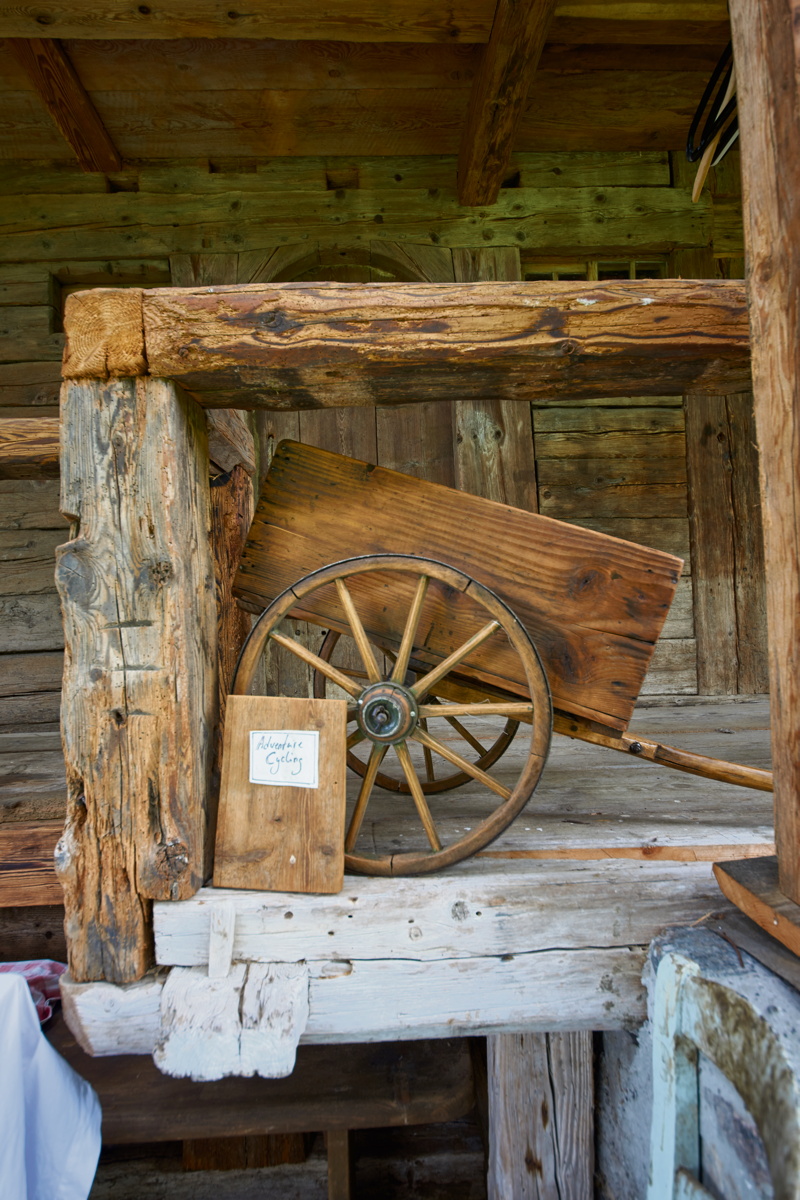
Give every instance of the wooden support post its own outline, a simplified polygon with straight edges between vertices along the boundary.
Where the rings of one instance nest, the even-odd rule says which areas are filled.
[[[325,1135],[328,1161],[328,1200],[351,1200],[352,1186],[351,1131],[347,1129],[327,1130]]]
[[[730,10],[736,68],[741,144],[755,414],[760,452],[767,574],[770,676],[773,705],[772,728],[776,837],[781,889],[789,898],[800,903],[800,528],[797,517],[800,505],[800,261],[796,248],[800,237],[800,44],[796,24],[796,6],[789,0],[762,0],[758,5],[732,0]]]
[[[594,1154],[592,1034],[585,1032],[566,1033],[496,1035],[488,1038],[488,1060],[490,1131],[488,1200],[591,1200],[593,1193]]]
[[[504,399],[482,400],[459,400],[454,403],[454,444],[455,484],[459,489],[531,511],[538,511],[531,405]],[[456,281],[521,280],[520,251],[512,247],[476,251],[456,249],[452,252]]]
[[[58,550],[56,579],[63,610],[66,648],[62,714],[68,788],[66,829],[57,851],[57,867],[64,889],[71,972],[75,980],[133,981],[145,973],[151,962],[149,898],[184,899],[201,885],[208,867],[209,775],[217,710],[217,646],[205,424],[202,412],[171,383],[160,379],[87,380],[66,382],[62,390],[62,511],[73,521],[72,539]]]

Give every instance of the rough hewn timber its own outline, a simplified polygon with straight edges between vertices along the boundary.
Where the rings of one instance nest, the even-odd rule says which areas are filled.
[[[663,394],[665,390],[738,391],[749,386],[749,336],[743,289],[738,283],[650,280],[609,283],[550,283],[394,284],[390,286],[271,284],[235,288],[165,289],[105,293],[114,298],[125,296],[133,316],[136,294],[143,298],[143,336],[136,345],[132,320],[120,347],[118,330],[101,317],[103,292],[71,296],[66,315],[68,346],[64,367],[65,376],[99,378],[124,372],[126,363],[146,361],[150,374],[178,380],[209,407],[304,408],[370,405],[453,398],[455,368],[463,367],[463,390],[473,398],[531,399],[546,396]]]
[[[792,900],[800,903],[800,529],[796,515],[800,506],[800,333],[800,259],[796,251],[800,235],[800,44],[796,24],[796,8],[787,0],[764,0],[756,7],[734,0],[731,9],[742,147],[742,167],[756,423],[760,454],[767,576],[767,598],[771,690],[773,698],[772,738],[775,781],[775,823],[781,890]]]
[[[556,0],[499,0],[494,15],[489,41],[483,52],[471,91],[465,126],[462,131],[458,170],[459,202],[464,205],[491,205],[496,201],[508,167],[526,102],[556,5]]]
[[[64,890],[71,970],[76,979],[135,980],[147,969],[151,955],[149,897],[173,899],[191,896],[204,879],[210,766],[217,707],[216,619],[211,551],[206,438],[202,413],[171,384],[161,380],[118,380],[63,385],[62,511],[77,523],[76,534],[58,551],[57,581],[63,608],[66,643],[63,730],[68,783],[67,824],[56,858]]]

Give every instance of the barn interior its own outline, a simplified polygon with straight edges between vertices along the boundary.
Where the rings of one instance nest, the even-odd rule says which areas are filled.
[[[294,285],[325,300],[324,286],[360,285],[364,303],[394,285],[529,284],[533,288],[594,286],[612,299],[692,279],[719,284],[721,354],[688,384],[679,349],[615,390],[611,363],[602,388],[541,385],[533,398],[474,391],[468,371],[451,371],[448,398],[416,398],[411,370],[406,393],[348,403],[223,404],[207,409],[223,696],[251,618],[236,606],[231,583],[267,470],[284,438],[678,556],[685,566],[643,684],[631,732],[761,769],[770,767],[769,669],[758,444],[748,366],[741,358],[745,242],[738,143],[708,172],[700,193],[684,147],[699,101],[732,36],[725,0],[604,3],[593,0],[460,0],[446,7],[408,0],[250,5],[245,13],[205,3],[60,5],[0,10],[0,435],[7,435],[0,463],[0,614],[0,959],[69,959],[73,980],[132,984],[138,971],[97,967],[79,913],[113,908],[101,876],[58,880],[52,860],[71,803],[60,728],[65,629],[54,574],[54,551],[73,536],[59,497],[59,402],[67,299],[87,289],[213,289],[221,286]],[[302,1047],[292,1097],[284,1091],[272,1107],[297,1110],[284,1129],[251,1080],[223,1080],[215,1117],[173,1123],[166,1142],[147,1110],[193,1112],[195,1093],[134,1059],[89,1059],[118,1106],[92,1197],[123,1197],[168,1186],[171,1196],[244,1195],[323,1195],[486,1196],[487,1090],[503,1093],[505,1127],[514,1127],[514,1095],[539,1097],[543,1078],[560,1123],[555,1143],[539,1117],[541,1195],[638,1199],[646,1188],[648,1131],[635,1030],[647,1016],[640,979],[649,944],[665,927],[733,917],[711,871],[714,862],[763,858],[776,850],[771,794],[662,769],[557,735],[541,784],[526,810],[490,849],[460,865],[453,887],[482,889],[481,871],[508,872],[504,887],[539,890],[552,931],[536,949],[598,955],[598,965],[552,963],[548,1001],[516,1021],[456,1020],[452,1045],[442,1020],[417,1023],[421,1059],[411,1067],[413,1100],[370,1131],[375,1046],[401,1046],[379,1022]],[[265,661],[263,687],[273,695],[308,696],[314,684],[307,665],[274,651]],[[341,1055],[348,1055],[348,1087],[366,1089],[343,1126],[310,1102],[317,1091],[334,1113]],[[503,1162],[530,1174],[519,1129],[502,1146]],[[156,900],[164,946],[182,906]],[[488,1196],[536,1195],[502,1183],[494,1161]],[[684,317],[687,346],[700,325],[690,308]],[[55,1042],[81,1057],[64,1023]],[[296,626],[297,637],[317,648],[317,630]],[[388,837],[405,836],[387,809]]]

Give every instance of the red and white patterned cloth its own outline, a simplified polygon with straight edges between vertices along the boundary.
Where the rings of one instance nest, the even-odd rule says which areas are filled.
[[[27,981],[40,1023],[44,1024],[52,1016],[54,1004],[60,1001],[59,978],[67,969],[67,965],[50,960],[31,960],[8,963],[0,963],[0,973],[12,973],[22,975]]]

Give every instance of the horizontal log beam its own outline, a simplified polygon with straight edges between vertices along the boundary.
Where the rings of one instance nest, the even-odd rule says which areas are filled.
[[[607,283],[479,283],[448,285],[282,284],[193,289],[107,290],[73,294],[66,305],[66,378],[110,378],[147,370],[152,375],[176,380],[208,407],[296,409],[380,405],[425,400],[498,397],[526,401],[560,396],[661,395],[671,392],[738,392],[749,387],[749,329],[742,283],[650,280]],[[128,310],[128,320],[108,320],[106,312]]]
[[[21,478],[56,477],[59,472],[59,418],[34,418],[0,419],[0,479]]]

